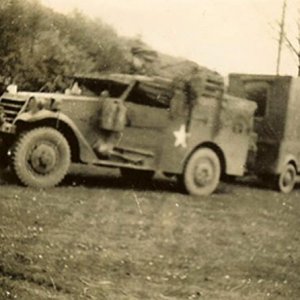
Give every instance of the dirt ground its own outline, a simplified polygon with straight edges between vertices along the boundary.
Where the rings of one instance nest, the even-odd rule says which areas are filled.
[[[264,188],[254,181],[231,184],[222,184],[217,193],[209,197],[197,198],[182,194],[171,180],[158,179],[149,185],[137,184],[133,187],[124,181],[114,172],[97,174],[94,170],[89,170],[89,176],[82,175],[81,170],[75,169],[76,175],[69,176],[62,186],[47,190],[36,190],[19,186],[9,178],[0,187],[0,299],[101,299],[152,299],[168,300],[177,299],[250,299],[300,299],[300,188],[287,196]]]

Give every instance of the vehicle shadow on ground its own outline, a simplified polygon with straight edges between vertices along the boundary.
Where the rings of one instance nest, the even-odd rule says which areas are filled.
[[[167,178],[161,175],[157,176],[152,180],[146,182],[137,178],[133,181],[129,181],[121,177],[118,171],[112,171],[112,172],[96,174],[69,173],[60,185],[64,187],[73,186],[73,187],[82,186],[89,188],[108,188],[117,190],[121,189],[128,190],[146,191],[165,192],[182,194],[186,194],[184,188],[179,184],[175,178]],[[275,190],[271,183],[265,182],[253,176],[247,176],[245,177],[237,178],[233,180],[226,180],[221,182],[214,194],[231,194],[236,187],[244,187],[262,190]],[[11,172],[6,170],[5,172],[1,172],[0,181],[0,185],[20,185],[20,183],[17,179]],[[295,190],[300,189],[300,183],[296,183]]]
[[[270,183],[263,182],[254,176],[246,176],[244,177],[237,177],[233,179],[225,179],[224,178],[223,183],[228,184],[234,186],[243,186],[251,188],[262,189],[270,189]]]
[[[61,185],[64,186],[83,186],[89,188],[107,188],[119,190],[120,189],[129,190],[133,189],[139,191],[145,191],[166,192],[182,194],[187,194],[182,186],[177,181],[175,178],[167,178],[161,175],[157,176],[152,180],[145,182],[137,177],[135,181],[129,181],[126,179],[121,177],[118,172],[107,175],[102,175],[70,174],[66,177]],[[269,190],[273,188],[253,177],[247,177],[243,178],[240,178],[233,181],[222,181],[217,189],[214,193],[217,194],[232,194],[234,187],[245,187],[263,190]]]
[[[89,188],[106,188],[119,190],[120,189],[128,190],[133,189],[140,191],[159,191],[184,194],[184,192],[181,188],[179,184],[177,184],[176,180],[163,178],[156,178],[152,180],[146,181],[140,180],[137,178],[133,181],[129,181],[117,175],[95,175],[69,174],[64,180],[60,186],[83,186]]]
[[[266,180],[268,181],[259,178],[255,176],[247,176],[243,177],[237,178],[235,180],[225,181],[228,185],[229,184],[234,187],[235,186],[242,186],[246,187],[251,188],[262,190],[270,190],[277,191],[275,183],[271,180]],[[300,188],[300,183],[296,183],[296,184],[294,188],[296,190]]]
[[[184,194],[184,190],[177,183],[175,179],[170,179],[162,177],[156,178],[147,182],[138,178],[133,181],[129,181],[121,177],[118,171],[108,171],[106,170],[102,172],[96,171],[98,172],[88,171],[86,174],[84,167],[83,170],[72,172],[66,176],[59,186],[64,187],[68,187],[72,186],[74,187],[81,186],[89,188],[98,188],[121,189],[128,190],[132,189],[144,191],[161,191],[175,193],[179,193]],[[22,186],[20,182],[14,174],[8,169],[5,170],[0,173],[0,185],[18,185]]]

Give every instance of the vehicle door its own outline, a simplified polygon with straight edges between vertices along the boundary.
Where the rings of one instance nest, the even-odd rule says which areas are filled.
[[[127,124],[124,131],[121,135],[118,147],[135,151],[148,157],[146,160],[150,168],[157,168],[166,163],[161,161],[162,157],[166,158],[165,151],[171,154],[166,156],[172,161],[176,160],[176,151],[185,151],[187,140],[187,119],[188,109],[184,100],[185,98],[183,91],[174,91],[169,101],[156,101],[147,97],[141,98],[143,95],[134,94],[126,99],[125,103],[127,110]]]

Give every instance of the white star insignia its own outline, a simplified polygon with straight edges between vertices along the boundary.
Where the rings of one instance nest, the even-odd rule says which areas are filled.
[[[174,146],[176,147],[181,146],[184,148],[188,147],[187,146],[187,138],[189,135],[186,131],[186,127],[185,125],[181,125],[180,129],[178,131],[174,131],[173,133],[175,137],[175,142]]]

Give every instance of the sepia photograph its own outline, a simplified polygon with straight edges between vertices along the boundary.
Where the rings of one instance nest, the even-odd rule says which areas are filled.
[[[41,300],[300,300],[300,4],[298,0],[0,0],[0,299]]]

